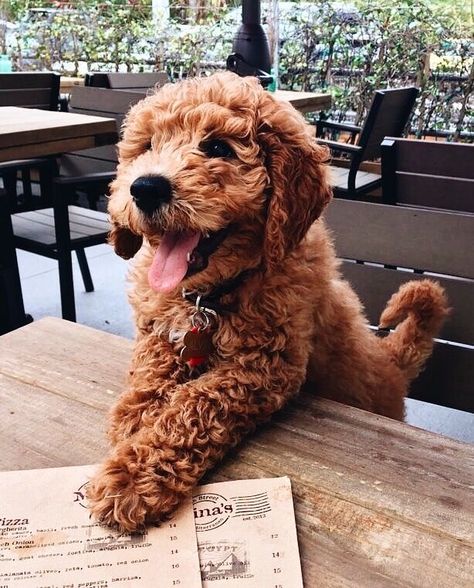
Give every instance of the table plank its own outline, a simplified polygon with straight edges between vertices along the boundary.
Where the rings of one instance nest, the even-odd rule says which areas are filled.
[[[45,140],[44,134],[47,133],[48,140],[53,140],[57,137],[62,139],[70,137],[85,136],[96,133],[111,132],[117,132],[115,119],[89,115],[14,107],[1,107],[0,112],[0,147],[11,145],[20,145],[26,143],[34,143]]]
[[[0,149],[0,161],[13,161],[17,159],[24,159],[47,156],[54,154],[66,153],[85,149],[94,148],[104,144],[109,144],[114,141],[115,134],[106,134],[108,135],[94,136],[78,137],[53,141],[44,141],[41,143],[25,145],[21,145]]]
[[[319,92],[305,92],[282,90],[277,90],[273,95],[279,100],[288,101],[298,110],[302,113],[314,112],[330,108],[332,101],[331,94]]]
[[[61,319],[48,318],[32,323],[26,331],[22,329],[8,333],[0,338],[0,374],[12,380],[38,388],[64,398],[105,412],[110,406],[112,401],[123,391],[132,349],[132,342],[126,339]]]
[[[1,470],[18,469],[35,469],[39,467],[55,467],[59,464],[64,465],[84,465],[96,461],[100,461],[104,454],[105,432],[105,424],[104,411],[95,409],[86,403],[72,402],[68,399],[35,386],[0,375],[0,401],[3,411],[11,417],[2,426],[0,433],[0,446],[9,450],[0,453],[0,466]],[[20,426],[19,421],[27,415],[28,427]],[[13,462],[21,467],[12,467]]]
[[[79,114],[13,107],[0,107],[0,161],[9,161],[15,159],[57,154],[74,150],[79,150],[116,142],[118,137],[115,119]]]
[[[296,109],[302,113],[314,112],[329,109],[332,103],[332,98],[329,93],[317,92],[305,92],[282,90],[277,90],[271,94],[278,100],[286,101],[293,105],[295,109]],[[149,94],[145,88],[124,88],[106,89],[100,88],[101,91],[114,92],[128,92],[142,94],[144,98]]]
[[[315,397],[306,390],[266,426],[249,438],[206,478],[210,481],[288,475],[292,483],[305,586],[338,587],[448,586],[471,587],[474,555],[474,447],[388,419]],[[132,347],[131,341],[58,319],[44,319],[0,338],[0,400],[2,425],[0,443],[9,450],[0,452],[0,468],[11,469],[70,465],[98,462],[106,448],[105,436],[106,412],[122,389]]]
[[[2,470],[79,465],[101,461],[107,446],[105,433],[107,411],[123,389],[132,347],[131,341],[59,319],[43,319],[32,324],[32,328],[23,335],[23,330],[17,330],[0,337],[0,417],[3,423],[0,432],[0,447],[9,449],[0,453],[0,466]],[[96,349],[109,350],[104,354],[97,354]],[[113,362],[107,360],[108,353],[115,358]],[[122,367],[117,374],[117,364]],[[74,433],[71,438],[71,426]]]

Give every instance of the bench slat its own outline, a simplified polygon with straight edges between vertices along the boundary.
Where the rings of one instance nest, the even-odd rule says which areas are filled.
[[[106,149],[105,146],[91,150],[85,150],[82,152],[72,153],[61,156],[61,175],[68,177],[80,176],[86,174],[104,172],[115,172],[117,165],[117,155],[109,157],[111,149],[103,152],[102,154],[101,149]],[[115,149],[111,152],[116,154]],[[84,156],[79,154],[84,152]]]
[[[334,199],[329,206],[325,215],[327,223],[334,233],[337,255],[344,258],[397,266],[474,279],[474,249],[472,245],[474,222],[474,215],[433,210],[425,210],[338,199]]]
[[[168,74],[165,72],[145,72],[143,73],[108,73],[107,75],[110,88],[115,89],[127,89],[134,88],[147,90],[155,87],[161,87],[169,81]]]
[[[410,172],[453,177],[474,179],[474,146],[466,143],[436,142],[396,138],[397,154],[397,171]]]
[[[412,384],[409,396],[418,400],[422,400],[449,407],[474,413],[474,395],[473,391],[474,373],[474,349],[464,348],[442,343],[437,343],[424,371],[420,375]]]
[[[450,305],[453,309],[441,333],[440,338],[474,346],[474,321],[466,321],[465,317],[470,315],[474,298],[474,282],[470,280],[451,279],[447,276],[428,276],[388,269],[380,266],[373,266],[344,261],[342,265],[342,270],[345,278],[349,281],[363,303],[370,322],[374,327],[378,324],[380,315],[392,294],[406,281],[423,279],[427,277],[434,279],[440,283],[447,293]]]
[[[113,117],[114,114],[118,115],[122,115],[129,110],[131,104],[135,104],[146,96],[145,92],[120,91],[101,88],[96,88],[88,86],[77,86],[72,89],[70,106],[72,111],[87,114],[93,114],[97,116]]]
[[[463,211],[474,213],[474,180],[463,178],[452,178],[443,176],[433,175],[412,174],[403,172],[397,172],[396,176],[398,199],[397,203],[401,205],[423,206],[456,211]]]

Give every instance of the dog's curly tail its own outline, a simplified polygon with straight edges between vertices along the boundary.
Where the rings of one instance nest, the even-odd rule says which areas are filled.
[[[444,290],[438,283],[431,280],[426,279],[418,281],[411,281],[403,284],[391,298],[381,316],[379,328],[384,329],[395,328],[388,336],[380,340],[409,381],[413,380],[421,371],[433,348],[433,338],[438,334],[446,316],[449,312],[447,297]]]

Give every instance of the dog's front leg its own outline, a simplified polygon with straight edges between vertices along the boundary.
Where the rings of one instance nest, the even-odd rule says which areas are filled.
[[[304,368],[292,366],[276,367],[265,362],[265,368],[238,372],[237,368],[216,370],[188,383],[178,386],[167,405],[157,417],[156,421],[143,427],[132,437],[117,444],[112,454],[89,484],[88,495],[91,511],[97,519],[128,531],[134,530],[148,521],[160,521],[167,517],[190,492],[205,472],[245,435],[282,406],[290,396],[298,390],[304,378]]]
[[[108,436],[113,445],[135,434],[144,424],[154,422],[162,408],[166,405],[179,382],[183,369],[171,344],[154,334],[148,334],[137,341],[134,352],[127,390],[120,397],[110,413]]]

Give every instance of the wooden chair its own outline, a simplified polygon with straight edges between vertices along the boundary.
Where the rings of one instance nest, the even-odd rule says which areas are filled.
[[[134,73],[114,73],[92,72],[85,75],[85,86],[98,87],[121,90],[141,90],[145,91],[156,87],[160,87],[169,81],[168,73],[164,72]]]
[[[366,309],[371,325],[377,326],[380,315],[392,293],[405,281],[432,277],[440,282],[447,292],[452,312],[445,325],[425,370],[412,385],[410,397],[474,413],[474,322],[472,318],[472,302],[474,298],[474,249],[471,244],[474,231],[474,215],[469,213],[386,205],[337,199],[327,207],[326,220],[334,235],[337,253],[342,260],[343,273],[360,297]]]
[[[105,146],[63,155],[58,160],[50,159],[51,164],[49,189],[53,203],[52,208],[13,214],[12,221],[16,247],[34,253],[58,260],[62,313],[63,318],[74,321],[76,317],[75,309],[71,251],[76,251],[86,291],[93,291],[93,285],[84,250],[87,247],[106,242],[109,226],[106,213],[75,206],[70,204],[78,190],[93,194],[106,193],[110,182],[114,177],[117,160],[115,146]],[[73,89],[70,105],[73,112],[116,118],[119,127],[128,108],[143,97],[140,93],[117,92],[96,88],[77,87]]]
[[[356,199],[381,186],[381,175],[359,170],[361,163],[368,160],[373,160],[380,157],[380,146],[385,136],[397,137],[401,135],[406,125],[418,94],[417,88],[411,86],[405,88],[380,90],[376,91],[366,119],[362,127],[347,124],[321,120],[317,122],[316,134],[318,142],[327,145],[334,154],[343,154],[349,158],[349,168],[331,166],[333,188],[335,196],[346,198]],[[350,133],[353,143],[344,143],[320,138],[326,129],[330,131],[345,132]]]
[[[61,155],[59,162],[58,174],[64,182],[67,178],[77,178],[77,182],[74,181],[76,194],[81,193],[85,194],[92,209],[96,208],[99,197],[107,193],[108,183],[114,175],[117,162],[117,154],[115,145],[108,145],[84,150]],[[115,91],[102,88],[77,86],[73,88],[69,108],[69,112],[97,116],[102,116],[115,119],[117,123],[117,129],[121,128],[126,113],[132,105],[146,96],[144,92]]]
[[[11,73],[0,73],[0,106],[13,106],[51,110],[58,110],[59,106],[60,76],[55,73],[43,72],[15,72]],[[36,160],[24,160],[0,164],[0,175],[12,210],[19,209],[32,209],[38,206],[46,206],[44,202],[38,203],[32,192],[30,169],[37,169],[42,182],[43,159]],[[20,177],[23,190],[21,194],[17,191],[17,182]]]
[[[386,137],[381,146],[382,164],[382,203],[391,204],[429,207],[474,213],[474,145],[463,143],[437,142]]]

